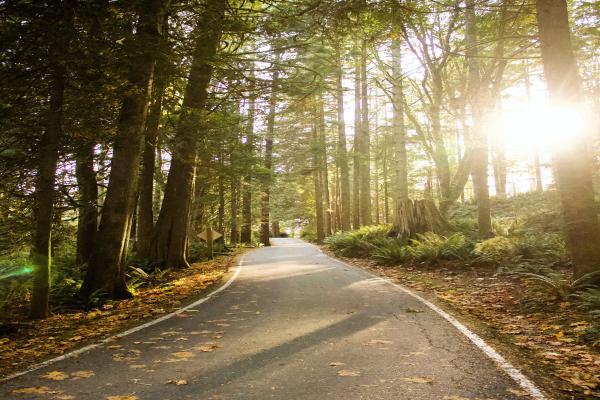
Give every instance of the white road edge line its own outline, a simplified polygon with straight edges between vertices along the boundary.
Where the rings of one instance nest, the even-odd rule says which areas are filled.
[[[75,357],[106,344],[134,333],[172,318],[207,301],[212,297],[230,286],[240,274],[245,256],[244,253],[241,257],[231,278],[221,286],[204,297],[186,306],[156,319],[132,328],[121,333],[115,334],[94,344],[88,345],[60,356],[50,359],[35,365],[25,370],[0,379],[0,383],[8,381],[35,371],[63,360]]]
[[[488,357],[494,361],[500,369],[501,369],[535,400],[547,400],[542,391],[528,378],[518,369],[509,362],[479,336],[470,330],[455,318],[441,309],[439,307],[401,285],[395,283],[388,279],[383,278],[361,268],[346,263],[338,259],[326,255],[318,246],[314,246],[324,255],[346,266],[364,273],[391,285],[421,302],[434,311],[451,324],[464,335],[474,344]]]

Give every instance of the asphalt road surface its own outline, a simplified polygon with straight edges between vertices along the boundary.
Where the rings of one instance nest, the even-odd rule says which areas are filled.
[[[519,386],[453,326],[422,303],[397,288],[358,269],[347,266],[321,253],[318,248],[296,239],[274,239],[272,247],[256,250],[246,255],[240,274],[231,285],[202,304],[180,315],[115,341],[0,384],[0,399],[157,399],[434,399],[439,400],[490,399],[521,399]]]

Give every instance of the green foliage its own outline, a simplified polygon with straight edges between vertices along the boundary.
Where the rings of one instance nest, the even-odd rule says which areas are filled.
[[[378,246],[372,249],[370,254],[372,258],[380,264],[387,265],[397,265],[414,259],[414,253],[411,247],[406,245],[402,240],[391,238],[384,241]]]
[[[591,289],[600,289],[600,271],[589,273],[577,279],[571,278],[568,274],[557,272],[552,271],[545,274],[524,273],[519,274],[529,282],[540,288],[546,293],[553,296],[558,300],[565,301],[579,293]]]
[[[325,243],[335,252],[343,256],[350,257],[364,258],[369,256],[374,247],[378,247],[382,244],[386,242],[387,237],[390,227],[386,225],[378,225],[374,226],[366,226],[354,231],[338,233],[325,239]]]
[[[574,293],[572,296],[578,303],[580,308],[586,310],[595,318],[600,319],[600,287],[594,287],[592,288],[588,288],[578,293]]]
[[[441,236],[432,232],[428,232],[421,235],[417,235],[417,239],[411,240],[410,245],[412,249],[413,257],[414,261],[421,261],[432,262],[440,260],[457,260],[466,261],[470,259],[475,244],[470,240],[466,238],[464,234],[458,233],[452,235],[448,237]]]

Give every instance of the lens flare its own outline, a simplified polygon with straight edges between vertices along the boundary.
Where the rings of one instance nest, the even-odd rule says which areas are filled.
[[[33,272],[33,268],[30,266],[25,266],[21,267],[12,267],[4,268],[0,267],[0,280],[22,276],[29,275]]]

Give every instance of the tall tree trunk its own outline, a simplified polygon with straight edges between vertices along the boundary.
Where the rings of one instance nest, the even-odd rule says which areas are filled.
[[[344,115],[343,62],[341,57],[338,53],[338,65],[336,77],[337,117],[338,138],[337,143],[337,162],[340,173],[340,185],[341,231],[347,231],[351,229],[351,205],[350,184],[348,160],[346,135],[345,126]]]
[[[556,178],[560,195],[567,245],[574,263],[574,276],[580,278],[583,274],[600,270],[600,226],[595,205],[589,152],[586,135],[582,134],[562,143],[554,152],[553,157],[556,173]],[[582,106],[583,98],[583,89],[572,48],[568,18],[567,4],[566,0],[536,0],[537,20],[541,45],[544,72],[548,86],[551,103],[553,107],[577,108]]]
[[[370,153],[369,111],[368,100],[367,65],[367,41],[363,40],[361,46],[361,128],[362,138],[361,143],[362,147],[361,152],[362,157],[361,161],[360,192],[361,199],[360,203],[361,211],[361,220],[363,225],[372,225],[371,194]]]
[[[408,166],[406,144],[406,129],[404,111],[404,98],[402,80],[402,63],[401,40],[398,38],[392,41],[393,71],[393,132],[392,136],[393,140],[394,158],[394,196],[396,201],[403,201],[408,199]]]
[[[168,20],[166,17],[163,27],[163,36],[161,42],[163,54],[158,60],[156,67],[152,99],[145,125],[144,140],[142,163],[140,177],[138,207],[138,227],[137,254],[138,258],[144,259],[148,258],[151,240],[154,227],[154,187],[157,145],[164,93],[167,83],[168,78],[166,54],[167,46],[166,39],[168,27]]]
[[[94,143],[88,140],[87,143],[82,143],[76,151],[76,174],[78,189],[78,211],[77,242],[76,261],[77,265],[82,265],[88,262],[93,250],[97,228],[98,208],[97,209],[98,189],[96,175],[94,168]]]
[[[152,88],[152,81],[155,63],[158,57],[156,43],[160,41],[164,18],[170,3],[170,0],[147,0],[140,4],[139,19],[135,35],[129,44],[128,77],[129,90],[125,91],[121,108],[114,148],[108,187],[105,199],[95,247],[89,262],[88,270],[81,289],[82,294],[87,295],[100,290],[110,298],[124,298],[132,296],[127,288],[123,270],[128,244],[130,228],[137,186],[144,123],[149,96]]]
[[[469,96],[473,121],[472,142],[472,163],[471,170],[478,209],[478,232],[480,238],[487,238],[493,235],[492,232],[491,213],[488,180],[488,145],[485,122],[486,111],[490,109],[486,91],[481,89],[480,68],[478,57],[477,26],[474,0],[467,0],[466,15],[466,54],[468,66]]]
[[[48,316],[49,308],[49,293],[51,282],[50,272],[51,266],[51,236],[54,206],[56,170],[58,162],[60,141],[63,134],[62,128],[64,95],[67,77],[66,60],[67,53],[72,36],[73,12],[73,5],[72,1],[67,0],[53,6],[51,10],[55,19],[55,31],[51,41],[48,55],[50,76],[49,101],[49,108],[46,120],[46,127],[39,144],[38,161],[38,167],[35,192],[35,227],[31,252],[31,257],[34,268],[30,318],[44,318]]]
[[[324,216],[324,228],[325,236],[330,236],[332,233],[332,225],[333,221],[332,217],[331,202],[329,186],[329,178],[327,164],[327,145],[326,128],[324,106],[324,102],[321,95],[318,99],[318,108],[317,112],[318,118],[318,123],[320,166],[323,194]]]
[[[150,249],[150,259],[161,262],[170,267],[181,268],[188,266],[187,257],[188,228],[190,220],[198,147],[205,106],[208,94],[207,90],[211,78],[214,60],[221,32],[227,0],[208,0],[192,35],[195,39],[193,58],[174,141],[173,154],[162,206],[154,231]]]
[[[83,123],[87,124],[89,128],[82,137],[76,137],[74,155],[76,163],[75,173],[77,181],[78,191],[77,245],[76,254],[76,264],[80,266],[86,264],[91,256],[98,226],[98,189],[96,172],[94,169],[95,149],[97,129],[102,125],[102,118],[95,113],[91,113],[91,118],[84,118]],[[103,40],[102,33],[108,14],[108,0],[102,0],[94,3],[93,12],[93,18],[91,23],[87,47],[88,51],[87,56],[92,58],[95,67],[90,69],[84,79],[92,84],[94,88],[90,91],[95,91],[97,81],[108,79],[106,75],[106,60],[105,55],[109,45]],[[95,92],[89,92],[85,94],[87,102],[83,107],[96,108],[103,99],[95,97]]]
[[[218,194],[219,202],[217,222],[217,231],[224,235],[225,207],[225,192],[224,171],[224,167],[223,152],[220,152],[219,156],[219,160],[218,185]]]
[[[322,243],[325,236],[325,227],[323,207],[322,173],[321,168],[320,141],[319,139],[318,124],[313,122],[312,135],[313,170],[313,174],[315,198],[315,206],[316,228],[317,242]]]
[[[360,192],[361,172],[362,130],[361,125],[361,77],[360,58],[356,57],[354,61],[355,65],[354,77],[354,132],[353,155],[353,195],[352,199],[353,203],[353,214],[352,212],[353,229],[358,229],[361,225],[361,208],[360,204],[361,198]]]
[[[267,118],[267,127],[265,141],[265,150],[264,163],[265,175],[262,182],[261,205],[261,214],[260,241],[264,246],[270,246],[270,193],[272,181],[272,168],[273,146],[275,123],[275,117],[277,100],[276,93],[279,76],[279,72],[276,68],[272,74],[271,91],[269,102],[269,110]],[[276,50],[276,60],[279,61],[279,54]]]
[[[240,239],[242,243],[248,244],[252,244],[252,182],[253,178],[252,169],[249,165],[243,178],[242,187],[242,220],[241,235]],[[256,96],[254,92],[254,87],[252,86],[249,100],[246,133],[246,142],[244,148],[244,153],[246,157],[245,162],[249,164],[253,162],[254,152],[254,124],[256,101]]]

